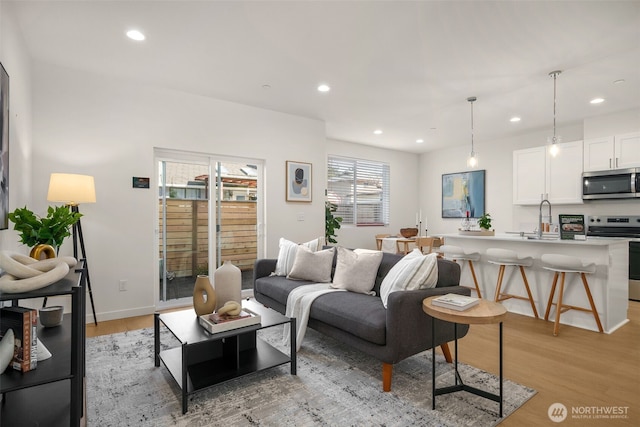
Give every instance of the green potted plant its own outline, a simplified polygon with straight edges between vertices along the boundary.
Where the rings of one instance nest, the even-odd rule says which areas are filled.
[[[327,201],[325,203],[325,237],[327,244],[332,243],[337,243],[337,240],[333,237],[337,237],[335,231],[341,228],[342,217],[337,217],[333,215],[337,210],[337,205]]]
[[[18,208],[8,215],[9,220],[14,223],[14,230],[19,231],[20,242],[32,248],[31,256],[36,257],[35,252],[38,245],[48,245],[54,248],[56,255],[65,238],[71,235],[69,228],[79,220],[82,214],[72,212],[68,206],[48,207],[46,217],[40,217],[26,207]]]
[[[489,213],[485,213],[485,214],[481,216],[478,220],[478,225],[482,230],[489,231],[491,228],[491,221],[492,221]]]

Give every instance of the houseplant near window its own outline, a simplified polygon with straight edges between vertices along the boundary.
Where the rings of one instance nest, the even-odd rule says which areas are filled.
[[[327,244],[332,243],[337,243],[335,231],[341,228],[342,217],[335,217],[333,213],[337,211],[337,205],[327,201],[325,203],[325,238]]]
[[[20,236],[20,242],[32,248],[30,256],[35,257],[42,249],[36,249],[40,245],[49,245],[54,248],[56,255],[65,238],[71,235],[69,228],[79,220],[82,214],[71,212],[68,206],[48,207],[47,212],[47,216],[43,218],[36,215],[25,206],[24,208],[19,208],[8,214],[9,220],[14,223],[14,230],[18,231]]]

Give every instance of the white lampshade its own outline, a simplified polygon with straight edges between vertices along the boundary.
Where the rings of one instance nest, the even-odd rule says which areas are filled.
[[[81,203],[96,203],[94,176],[74,174],[52,173],[50,179],[47,200],[53,202],[61,202],[70,205],[77,205]]]

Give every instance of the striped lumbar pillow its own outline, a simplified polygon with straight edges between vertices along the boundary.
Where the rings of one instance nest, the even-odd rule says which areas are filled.
[[[384,306],[386,309],[389,294],[398,291],[423,289],[436,287],[438,274],[437,263],[437,256],[435,253],[424,255],[416,248],[412,252],[402,258],[399,262],[394,265],[382,281],[380,288],[380,295]]]

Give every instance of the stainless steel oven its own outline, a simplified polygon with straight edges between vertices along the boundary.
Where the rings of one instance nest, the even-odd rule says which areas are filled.
[[[587,236],[604,237],[620,237],[632,239],[629,243],[629,299],[640,301],[640,216],[590,216],[587,221],[588,225]]]

